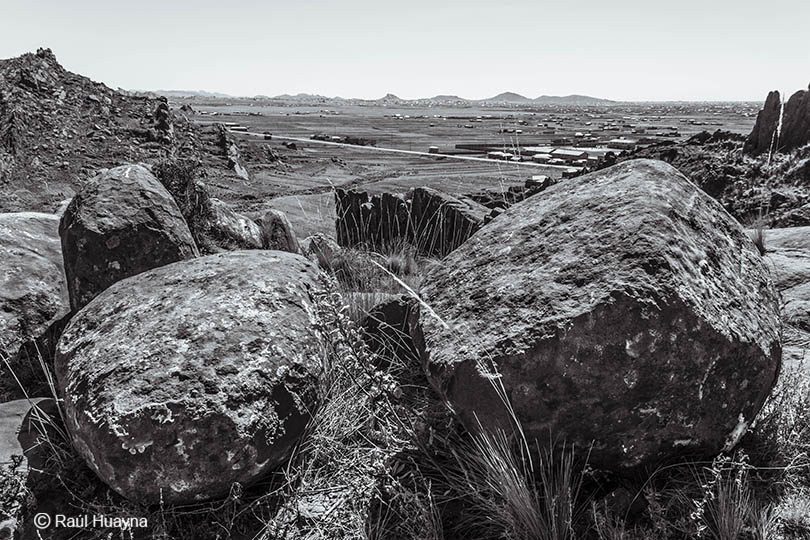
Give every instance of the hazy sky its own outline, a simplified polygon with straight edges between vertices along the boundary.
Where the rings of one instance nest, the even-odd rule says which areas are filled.
[[[791,93],[810,84],[810,0],[644,0],[548,1],[408,0],[396,2],[377,0],[193,0],[0,0],[0,59],[49,46],[66,68],[115,87],[131,89],[200,89],[243,95],[308,92],[332,96],[378,98],[389,91],[407,99],[448,93],[479,99],[509,90],[529,96],[583,94],[620,100],[762,100],[771,88]]]

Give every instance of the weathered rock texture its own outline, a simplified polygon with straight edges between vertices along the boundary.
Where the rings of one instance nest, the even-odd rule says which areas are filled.
[[[138,165],[126,165],[111,169],[96,176],[74,197],[63,216],[59,227],[71,306],[74,311],[80,309],[102,291],[119,280],[159,266],[198,256],[198,251],[184,218],[170,194],[146,168]]]
[[[262,242],[262,247],[265,249],[284,251],[301,254],[301,248],[293,230],[291,223],[284,213],[275,209],[271,209],[255,222],[261,230]]]
[[[454,197],[431,188],[420,187],[406,195],[386,193],[378,194],[339,189],[335,190],[337,218],[336,222],[337,240],[340,245],[350,247],[361,245],[378,248],[406,242],[415,246],[419,252],[426,255],[442,257],[460,245],[482,226],[489,209],[470,199]]]
[[[70,311],[60,240],[58,233],[59,217],[50,214],[32,213],[0,214],[0,355],[8,360],[8,366],[0,360],[0,401],[24,397],[19,381],[30,395],[38,395],[47,386],[38,356],[48,357],[57,334],[58,321]],[[14,376],[7,370],[10,365]]]
[[[319,348],[306,309],[318,273],[312,264],[301,256],[275,251],[234,251],[202,257],[158,268],[119,282],[102,293],[74,317],[59,342],[55,363],[57,378],[63,392],[66,423],[77,451],[103,480],[121,494],[136,501],[178,503],[226,495],[234,481],[248,485],[287,459],[304,429],[314,402],[313,385],[319,372]]]
[[[756,155],[776,149],[776,135],[781,113],[781,99],[778,91],[771,91],[767,97],[763,109],[758,113],[755,125],[752,131],[744,143],[744,153],[751,155]]]
[[[33,213],[0,214],[0,354],[13,357],[25,342],[38,340],[50,326],[69,311],[67,287],[63,268],[62,251],[58,230],[60,217],[51,214]]]
[[[735,445],[759,410],[777,378],[781,363],[779,301],[768,271],[752,242],[734,219],[670,165],[658,161],[636,160],[552,186],[544,194],[513,206],[434,268],[425,278],[422,297],[443,321],[423,315],[424,353],[428,358],[437,384],[472,427],[475,413],[485,426],[509,429],[512,425],[494,387],[502,385],[530,441],[549,442],[549,435],[587,449],[592,443],[591,463],[620,472],[687,454],[710,455]],[[501,379],[490,377],[492,364],[497,367]]]
[[[766,251],[766,257],[782,300],[783,335],[784,349],[783,356],[784,362],[798,366],[800,362],[810,360],[810,227],[801,227],[778,229],[769,229],[764,231]]]
[[[210,237],[217,246],[224,249],[262,249],[264,242],[261,228],[251,219],[234,211],[227,203],[215,198],[210,198],[210,213],[208,217],[207,230]]]

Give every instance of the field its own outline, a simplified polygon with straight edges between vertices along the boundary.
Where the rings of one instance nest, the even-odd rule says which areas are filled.
[[[568,167],[524,162],[485,160],[487,152],[459,149],[456,145],[488,145],[518,154],[520,148],[539,146],[589,149],[592,154],[603,156],[611,139],[626,138],[646,143],[683,140],[701,131],[721,129],[743,134],[750,132],[760,104],[752,103],[631,104],[606,107],[471,107],[334,104],[308,105],[273,101],[187,98],[172,102],[176,107],[186,103],[194,109],[189,118],[203,125],[219,122],[248,131],[231,131],[239,139],[252,179],[238,182],[228,177],[209,180],[215,194],[246,213],[258,213],[270,207],[286,211],[301,238],[318,231],[332,234],[333,206],[331,192],[333,186],[357,185],[371,192],[389,191],[402,192],[425,184],[453,194],[467,194],[485,190],[495,191],[522,184],[534,174],[559,178]],[[356,137],[375,141],[376,147],[339,145],[310,140],[316,133],[332,137]],[[268,149],[280,155],[283,164],[266,162]],[[440,155],[428,155],[428,148],[434,145]],[[272,133],[272,140],[264,140],[263,133]],[[389,153],[380,149],[401,150]]]

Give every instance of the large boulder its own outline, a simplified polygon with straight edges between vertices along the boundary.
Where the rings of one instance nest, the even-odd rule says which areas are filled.
[[[301,256],[284,252],[251,250],[219,253],[169,265],[123,280],[104,291],[74,317],[59,341],[55,362],[58,383],[64,394],[65,420],[75,448],[106,484],[130,499],[151,503],[180,503],[226,495],[234,482],[249,484],[286,460],[301,436],[314,403],[313,390],[320,364],[318,343],[311,330],[307,308],[318,274],[313,264]]]
[[[745,153],[751,155],[757,155],[768,151],[777,149],[777,143],[776,139],[781,113],[782,106],[779,91],[771,91],[768,95],[762,110],[758,113],[755,125],[745,142],[743,148]]]
[[[779,303],[768,269],[744,230],[721,207],[670,165],[654,160],[634,160],[552,186],[542,195],[515,205],[468,240],[426,275],[421,296],[437,316],[423,316],[423,354],[429,362],[435,382],[468,424],[509,429],[513,424],[501,397],[505,393],[528,439],[546,443],[553,437],[592,451],[590,460],[595,466],[623,472],[686,455],[711,455],[735,445],[753,420],[777,379],[781,363]]]
[[[173,198],[145,166],[125,165],[105,171],[90,180],[73,199],[64,214],[59,227],[71,306],[74,311],[79,310],[97,295],[115,282],[153,268],[198,256],[198,251],[187,225]]]
[[[239,249],[263,249],[264,241],[261,228],[247,216],[237,213],[225,202],[215,198],[210,198],[210,214],[207,229],[210,237],[217,247],[228,250]]]
[[[69,312],[69,302],[58,229],[60,218],[52,214],[30,213],[0,214],[0,355],[9,362],[0,361],[0,402],[24,396],[17,380],[33,395],[37,395],[44,380],[37,351],[47,358],[50,351],[54,330],[59,320]],[[9,366],[14,374],[8,373]]]
[[[262,247],[265,249],[285,251],[300,254],[302,251],[289,220],[284,212],[274,209],[270,209],[260,218],[255,221],[261,230],[262,242]]]

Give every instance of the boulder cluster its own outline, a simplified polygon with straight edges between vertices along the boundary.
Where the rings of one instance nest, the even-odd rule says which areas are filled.
[[[309,305],[318,280],[318,267],[302,255],[286,218],[271,211],[264,223],[269,240],[264,240],[262,227],[249,220],[256,234],[255,250],[228,251],[202,257],[174,198],[145,166],[134,164],[101,171],[73,198],[62,216],[32,213],[0,214],[0,284],[0,353],[7,362],[0,389],[3,402],[56,390],[73,446],[99,478],[128,499],[149,503],[184,503],[226,495],[234,482],[248,485],[285,461],[300,437],[315,406],[315,387],[321,367],[319,342],[311,328]],[[32,386],[38,372],[52,369],[55,374],[49,385]],[[267,249],[273,242],[296,248],[296,253]]]
[[[768,265],[740,225],[717,203],[670,165],[655,160],[635,160],[543,188],[484,223],[491,209],[423,187],[405,197],[337,190],[337,238],[342,246],[416,240],[423,254],[442,259],[424,275],[420,298],[390,298],[371,309],[362,324],[364,342],[379,365],[424,366],[438,403],[448,403],[469,430],[521,427],[529,440],[547,444],[550,433],[589,454],[591,465],[623,475],[688,455],[708,458],[735,446],[755,418],[780,373],[782,349],[780,296]],[[314,303],[323,296],[318,260],[333,257],[341,248],[322,235],[299,242],[283,214],[271,211],[256,223],[227,209],[219,211],[231,229],[253,239],[250,245],[202,256],[175,196],[144,166],[132,164],[101,171],[75,196],[62,217],[39,214],[0,214],[0,345],[12,368],[22,362],[19,350],[51,333],[53,381],[73,448],[101,481],[126,498],[144,504],[183,504],[227,496],[233,484],[251,485],[288,461],[316,408],[325,346],[312,318]],[[784,237],[778,290],[790,292],[797,332],[803,328],[806,270],[789,251],[798,238]],[[24,408],[18,403],[6,407],[17,423]]]

